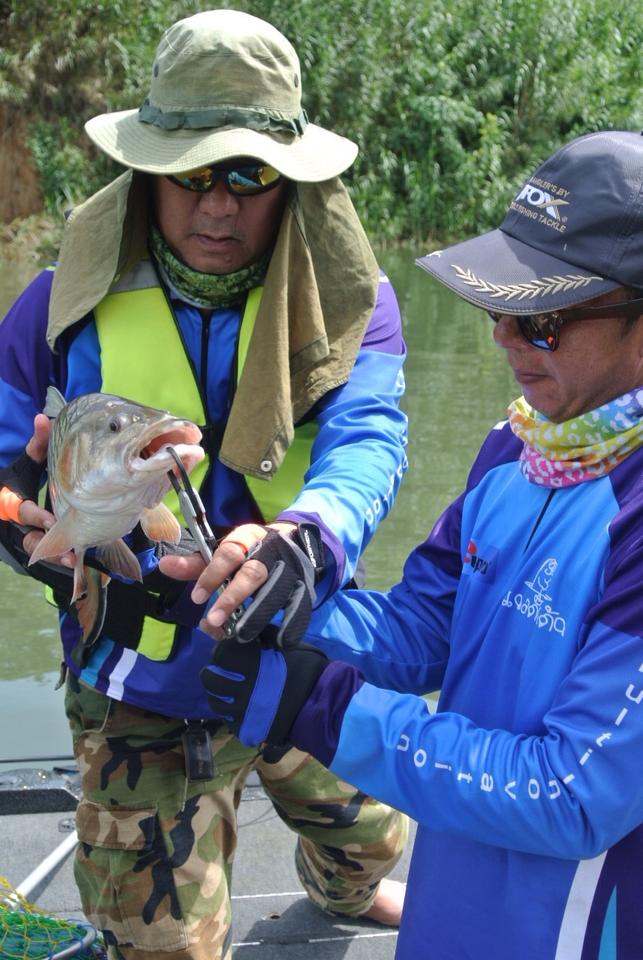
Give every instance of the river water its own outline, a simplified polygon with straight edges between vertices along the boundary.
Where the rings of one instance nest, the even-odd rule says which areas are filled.
[[[417,248],[378,251],[380,261],[394,285],[400,302],[408,351],[406,370],[407,389],[403,405],[409,417],[409,469],[390,517],[382,524],[366,554],[369,586],[384,588],[398,580],[406,554],[421,541],[446,505],[461,491],[469,465],[488,429],[505,415],[507,404],[517,393],[515,382],[499,350],[493,345],[490,323],[483,314],[453,296],[414,264],[415,257],[425,252]],[[63,714],[62,691],[54,691],[60,661],[55,610],[45,603],[40,585],[0,564],[0,772],[18,764],[16,760],[70,754],[69,736]],[[0,317],[36,271],[35,263],[0,262]]]

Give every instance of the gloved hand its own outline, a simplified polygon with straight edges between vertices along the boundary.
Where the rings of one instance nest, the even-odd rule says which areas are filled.
[[[13,502],[8,496],[5,504],[8,509],[2,518],[18,523],[37,525],[46,519],[53,523],[53,515],[39,507],[37,503],[41,480],[45,467],[50,428],[48,418],[42,414],[37,414],[34,420],[34,433],[24,449],[12,463],[0,469],[0,490],[10,491]],[[20,505],[20,501],[28,505],[27,515]]]
[[[314,584],[323,574],[323,548],[318,526],[311,523],[301,523],[291,535],[286,535],[269,528],[265,537],[257,541],[249,548],[245,562],[252,560],[260,561],[268,569],[268,579],[259,589],[242,615],[234,622],[232,634],[240,643],[247,643],[259,635],[279,610],[284,609],[283,619],[277,632],[271,631],[276,647],[285,648],[296,645],[307,628],[315,598]]]
[[[34,432],[25,449],[12,463],[0,469],[0,558],[19,572],[26,572],[29,556],[46,529],[53,525],[55,518],[51,512],[38,505],[39,488],[45,466],[50,429],[49,419],[44,414],[37,414],[34,420]],[[67,566],[73,566],[73,559],[70,553],[58,559]]]
[[[287,646],[296,643],[306,628],[314,599],[314,584],[323,574],[324,550],[319,529],[315,523],[294,524],[280,521],[268,527],[254,523],[244,524],[235,528],[222,538],[209,564],[205,565],[201,556],[163,557],[159,563],[162,572],[179,580],[197,580],[191,593],[195,604],[207,603],[217,590],[218,595],[200,625],[201,629],[219,639],[223,636],[233,636],[243,643],[255,638],[281,608],[285,611],[281,627],[276,635],[278,644]],[[253,597],[244,613],[237,617],[237,610]]]
[[[213,711],[246,747],[258,746],[263,743],[279,746],[287,744],[292,725],[311,694],[320,676],[330,661],[319,649],[304,644],[285,650],[274,649],[274,638],[264,637],[262,641],[240,645],[233,640],[223,640],[216,645],[211,665],[203,668],[200,675]],[[275,627],[267,627],[267,631],[273,632]]]

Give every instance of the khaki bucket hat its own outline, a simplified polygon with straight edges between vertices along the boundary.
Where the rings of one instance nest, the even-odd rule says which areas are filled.
[[[308,121],[301,105],[301,74],[298,56],[289,41],[272,24],[250,15],[234,10],[210,10],[176,22],[163,35],[156,51],[149,95],[139,109],[102,114],[89,120],[84,127],[91,140],[115,161],[133,169],[156,175],[174,174],[236,157],[253,157],[272,165],[292,181],[318,182],[337,176],[351,165],[359,151],[355,143]]]

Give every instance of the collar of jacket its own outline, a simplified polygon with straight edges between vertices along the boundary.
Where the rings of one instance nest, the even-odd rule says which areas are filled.
[[[234,470],[268,479],[278,468],[293,438],[295,425],[322,396],[348,379],[376,301],[379,278],[378,266],[356,212],[339,177],[321,183],[296,185],[285,208],[240,382],[237,389],[220,452],[220,459]],[[146,228],[150,203],[147,177],[129,170],[74,210],[68,218],[52,287],[47,337],[51,350],[61,333],[86,315],[147,253]]]

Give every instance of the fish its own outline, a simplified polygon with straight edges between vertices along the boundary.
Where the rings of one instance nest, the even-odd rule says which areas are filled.
[[[168,446],[175,450],[188,473],[203,459],[205,453],[199,442],[202,436],[200,428],[190,421],[174,417],[170,412],[145,406],[119,396],[101,393],[84,394],[68,402],[54,386],[48,386],[44,411],[53,421],[47,457],[49,487],[55,522],[39,542],[30,557],[29,564],[59,556],[70,550],[76,555],[72,600],[83,631],[82,644],[88,647],[97,639],[104,621],[109,575],[83,563],[86,551],[94,547],[96,559],[108,572],[142,582],[141,568],[136,556],[123,539],[140,522],[144,532],[151,541],[179,543],[182,527],[162,500],[171,488],[170,474],[176,474],[177,466]]]

